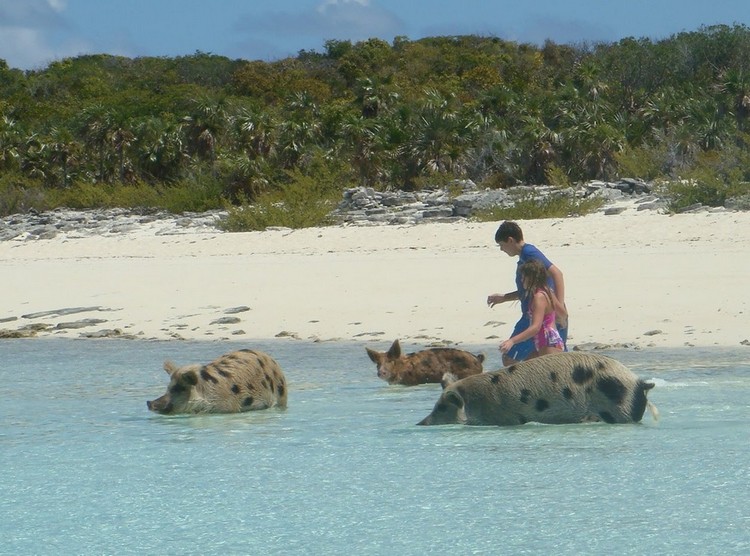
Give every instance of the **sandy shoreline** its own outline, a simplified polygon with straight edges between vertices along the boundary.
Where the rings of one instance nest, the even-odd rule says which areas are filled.
[[[273,338],[281,334],[307,341],[358,340],[386,347],[395,337],[417,344],[476,344],[497,343],[508,336],[519,313],[518,304],[504,304],[489,310],[485,302],[489,293],[512,291],[516,259],[507,257],[493,243],[497,223],[460,222],[401,226],[339,227],[232,234],[216,232],[156,237],[146,229],[117,236],[0,242],[0,257],[4,286],[0,329],[13,330],[42,322],[51,328],[38,334],[76,337],[102,329],[116,329],[139,338],[209,340]],[[590,343],[634,344],[640,347],[739,346],[750,338],[750,212],[706,212],[668,216],[629,208],[620,215],[594,214],[579,218],[520,221],[528,242],[538,245],[564,272],[570,313],[570,348]],[[27,318],[23,315],[77,307],[100,308],[75,314]],[[99,319],[85,328],[64,328],[64,322]]]

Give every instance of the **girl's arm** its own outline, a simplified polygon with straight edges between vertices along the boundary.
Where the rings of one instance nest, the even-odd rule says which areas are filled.
[[[528,328],[500,344],[500,352],[507,353],[514,345],[534,337],[541,329],[545,313],[548,311],[548,303],[546,295],[540,291],[534,294],[531,305],[531,322]]]

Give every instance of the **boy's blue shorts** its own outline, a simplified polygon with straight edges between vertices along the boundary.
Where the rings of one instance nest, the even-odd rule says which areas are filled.
[[[530,337],[530,339],[515,345],[505,355],[517,361],[522,361],[528,358],[531,353],[535,351],[534,339]],[[516,324],[512,333],[509,337],[515,336],[517,334],[528,328],[530,322],[528,316],[523,316]],[[565,347],[564,351],[568,351],[567,346],[568,327],[564,328],[557,327],[558,331],[565,343]]]

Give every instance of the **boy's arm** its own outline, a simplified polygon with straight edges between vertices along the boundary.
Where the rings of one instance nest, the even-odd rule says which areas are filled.
[[[563,275],[561,270],[553,264],[548,270],[553,280],[555,290],[552,294],[553,305],[556,315],[557,325],[567,329],[568,321],[568,312],[565,304],[564,297],[565,292]]]
[[[565,290],[563,274],[559,268],[553,264],[549,267],[548,271],[553,281],[556,298],[563,307],[565,306]]]
[[[506,294],[493,294],[487,297],[487,303],[491,309],[494,305],[508,301],[519,300],[518,291],[514,291]]]

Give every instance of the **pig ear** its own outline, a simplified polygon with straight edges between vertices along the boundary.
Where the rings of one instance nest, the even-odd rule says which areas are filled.
[[[443,374],[441,381],[441,385],[442,389],[444,389],[449,385],[458,380],[455,374],[454,374],[450,372],[447,372]]]
[[[365,348],[367,353],[369,357],[374,363],[379,364],[382,357],[381,353],[376,351],[369,348]]]
[[[400,358],[401,354],[401,350],[399,341],[397,338],[392,345],[387,353],[388,359],[396,359]]]
[[[186,386],[195,386],[198,381],[197,373],[192,370],[184,372],[180,375],[179,380],[180,383]]]
[[[463,408],[464,402],[462,397],[454,390],[449,390],[443,393],[443,401],[447,403],[455,406],[459,409]]]
[[[178,367],[171,361],[168,360],[164,362],[164,366],[163,367],[166,372],[171,376],[175,372],[178,370]]]

